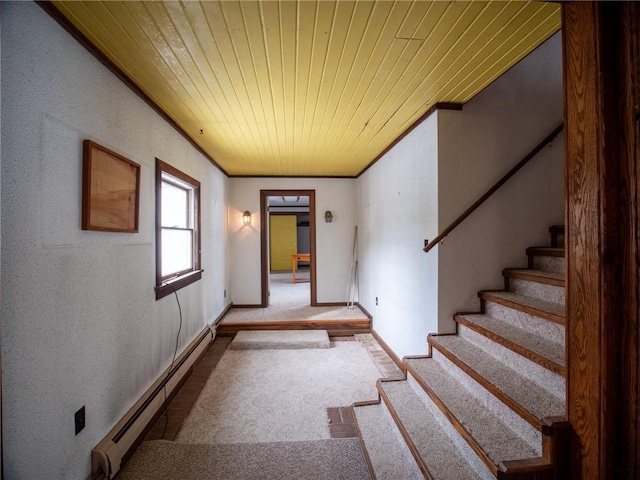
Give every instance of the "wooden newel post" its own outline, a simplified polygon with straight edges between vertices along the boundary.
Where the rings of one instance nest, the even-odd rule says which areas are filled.
[[[638,193],[639,187],[638,150],[640,143],[638,132],[639,78],[639,39],[640,7],[632,2],[608,3],[572,3],[562,4],[566,152],[565,175],[566,188],[567,322],[567,409],[573,432],[571,446],[572,478],[635,478],[639,476],[638,408],[639,350],[638,308],[639,300],[638,286],[639,266]]]

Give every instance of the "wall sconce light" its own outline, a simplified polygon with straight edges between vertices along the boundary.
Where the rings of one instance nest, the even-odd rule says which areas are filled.
[[[245,211],[242,216],[243,223],[246,225],[250,224],[251,220],[251,214],[249,211]]]
[[[333,215],[331,211],[327,210],[325,213],[325,222],[327,223],[331,223],[333,219]]]

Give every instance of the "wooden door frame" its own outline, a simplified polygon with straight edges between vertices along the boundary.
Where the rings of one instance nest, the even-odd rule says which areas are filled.
[[[269,255],[268,246],[268,197],[273,196],[305,196],[309,197],[310,257],[310,306],[317,306],[316,259],[316,223],[315,200],[315,190],[298,190],[261,190],[260,195],[261,235],[261,307],[266,308],[269,303],[268,280],[269,276],[268,259]]]

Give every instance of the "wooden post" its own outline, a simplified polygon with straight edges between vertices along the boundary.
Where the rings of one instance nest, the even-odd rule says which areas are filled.
[[[638,234],[638,158],[639,50],[638,25],[640,18],[640,8],[633,2],[599,3],[573,2],[562,5],[566,152],[565,175],[566,188],[567,324],[567,409],[572,428],[572,478],[638,478],[639,443],[638,438],[638,347],[639,343],[638,312],[639,239]]]

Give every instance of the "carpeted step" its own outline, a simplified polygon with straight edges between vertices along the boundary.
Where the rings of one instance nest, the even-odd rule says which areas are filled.
[[[303,349],[330,348],[330,343],[329,336],[325,330],[279,330],[275,331],[265,330],[246,330],[238,332],[228,348],[234,350],[255,350],[278,349]]]
[[[510,366],[496,359],[458,335],[433,335],[428,337],[432,349],[436,349],[453,363],[521,416],[534,427],[541,430],[544,417],[565,416],[565,398],[558,398],[534,383],[523,372],[515,370]]]
[[[564,248],[556,247],[531,247],[526,250],[526,253],[529,259],[529,267],[538,270],[563,274],[565,273],[565,252]]]
[[[354,405],[354,410],[359,430],[364,444],[364,448],[370,459],[377,480],[418,479],[424,478],[409,449],[397,428],[385,404],[381,402],[376,404],[360,405]]]
[[[503,274],[507,286],[507,290],[511,292],[557,304],[564,305],[565,301],[564,274],[543,271],[530,269],[504,269]]]
[[[455,316],[455,321],[479,333],[550,370],[559,375],[565,375],[565,363],[564,344],[552,342],[545,338],[500,320],[484,314],[460,314]]]
[[[422,470],[427,473],[424,477],[436,480],[456,480],[479,479],[488,480],[496,477],[477,456],[435,404],[429,399],[421,388],[409,379],[402,381],[380,381],[378,384],[381,396],[392,415]]]
[[[551,342],[564,345],[566,329],[563,325],[538,316],[522,309],[514,308],[508,302],[484,300],[482,314],[495,318],[536,335],[544,338]],[[500,295],[504,293],[509,294],[513,292],[491,292]]]
[[[143,442],[131,459],[118,474],[118,480],[173,480],[178,479],[201,480],[245,479],[247,480],[262,479],[296,480],[308,478],[330,480],[338,479],[355,480],[369,479],[370,475],[360,445],[360,441],[355,438],[313,441],[229,444],[183,444],[163,440]]]
[[[566,394],[566,385],[564,377],[553,372],[538,363],[533,361],[517,352],[466,326],[462,323],[458,323],[458,336],[497,360],[502,363],[519,372],[526,377],[538,387],[559,399],[559,400],[564,401]]]
[[[481,456],[490,468],[496,468],[503,462],[539,458],[542,453],[542,440],[539,432],[491,396],[485,390],[461,377],[465,374],[459,369],[459,375],[452,374],[452,370],[443,366],[445,358],[435,359],[439,352],[434,351],[434,358],[408,358],[404,360],[408,371],[439,407],[457,429],[477,452],[481,452]]]
[[[557,286],[564,287],[564,275],[562,274],[533,269],[523,269],[514,268],[503,270],[503,275],[512,278],[516,278]]]
[[[563,325],[565,324],[565,309],[564,305],[559,304],[527,296],[512,292],[502,291],[481,291],[478,295],[482,301],[495,303],[544,319]]]

